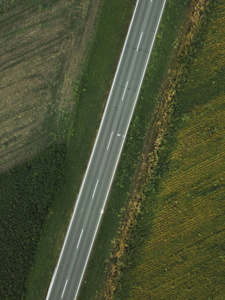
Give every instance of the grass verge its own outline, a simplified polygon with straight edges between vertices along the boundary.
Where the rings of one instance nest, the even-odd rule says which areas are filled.
[[[137,105],[122,155],[121,161],[118,168],[116,175],[102,222],[90,260],[87,269],[83,285],[80,294],[80,299],[92,299],[101,297],[100,292],[104,284],[105,274],[108,266],[107,261],[113,246],[112,241],[116,235],[121,221],[124,216],[123,211],[128,203],[128,196],[132,186],[132,181],[136,172],[143,147],[146,142],[146,137],[148,130],[152,127],[154,118],[154,111],[156,106],[159,93],[163,80],[165,74],[168,68],[176,40],[186,15],[190,2],[188,0],[184,6],[183,1],[175,0],[167,3],[156,41],[144,81],[140,96]]]

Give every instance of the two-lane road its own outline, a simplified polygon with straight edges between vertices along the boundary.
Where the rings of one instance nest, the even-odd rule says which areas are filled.
[[[158,28],[166,0],[138,0],[133,15],[120,59],[106,106],[92,153],[88,165],[80,190],[64,243],[47,295],[47,300],[75,300],[77,296],[94,241],[101,219],[109,192],[118,163],[133,113],[144,76]]]

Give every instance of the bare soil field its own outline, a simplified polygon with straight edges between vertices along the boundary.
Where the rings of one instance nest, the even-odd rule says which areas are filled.
[[[96,18],[102,0],[70,0],[40,1],[13,0],[11,1],[1,1],[0,6],[0,106],[0,169],[1,173],[29,159],[51,145],[52,141],[64,139],[62,122],[70,122],[69,117],[72,113],[76,100],[79,78],[87,55],[88,47],[93,37]]]

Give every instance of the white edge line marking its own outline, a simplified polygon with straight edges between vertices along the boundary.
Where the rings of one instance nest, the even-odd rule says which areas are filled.
[[[50,300],[49,299],[51,292],[55,279],[56,274],[58,270],[62,257],[62,254],[64,250],[70,231],[78,205],[83,188],[89,169],[95,150],[99,137],[101,130],[109,104],[111,96],[116,79],[120,66],[126,46],[127,42],[136,12],[138,5],[140,0],[137,0],[136,6],[133,14],[132,18],[124,44],[122,51],[117,68],[113,81],[107,101],[103,115],[94,145],[88,164],[80,190],[75,205],[74,209],[66,235],[60,255],[55,269],[53,275],[48,291],[47,295],[46,300]]]
[[[82,230],[79,238],[76,249],[78,249],[81,238],[83,233],[83,228]]]
[[[92,197],[93,200],[98,184],[99,182],[99,178],[96,183],[95,187]]]
[[[64,287],[61,297],[62,299],[64,294],[68,281],[68,278],[65,283]]]
[[[127,80],[126,85],[123,93],[122,100],[123,100],[125,95],[128,83],[128,82]]]
[[[108,151],[110,145],[113,134],[113,133],[112,131],[110,138],[107,148]]]
[[[113,172],[107,192],[104,202],[103,207],[100,213],[99,221],[98,221],[94,236],[92,240],[92,241],[84,267],[82,273],[77,290],[75,296],[74,300],[76,300],[79,290],[83,277],[86,267],[91,251],[99,225],[102,216],[105,206],[108,196],[116,170],[118,163],[123,147],[125,139],[124,137],[122,144]],[[153,39],[153,42],[150,49],[149,53],[144,70],[137,93],[135,101],[129,121],[126,129],[125,136],[126,137],[128,130],[133,114],[140,91],[144,77],[147,67],[151,53],[154,43],[155,39],[158,29],[165,6],[166,0],[164,0],[163,6],[162,9]],[[140,0],[138,0],[137,5],[138,5],[139,1]],[[136,10],[137,6],[136,6],[135,10]]]
[[[139,40],[136,51],[138,51],[141,41],[143,33],[144,32],[141,32],[141,36],[140,36]]]

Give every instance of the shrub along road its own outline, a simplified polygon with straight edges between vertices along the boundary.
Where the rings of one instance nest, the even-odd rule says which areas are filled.
[[[137,2],[118,66],[106,106],[95,143],[78,197],[74,211],[65,240],[48,292],[47,299],[76,299],[95,238],[114,176],[122,150],[137,100],[154,42],[166,0],[162,0],[158,1],[154,0],[150,1],[137,1]]]

